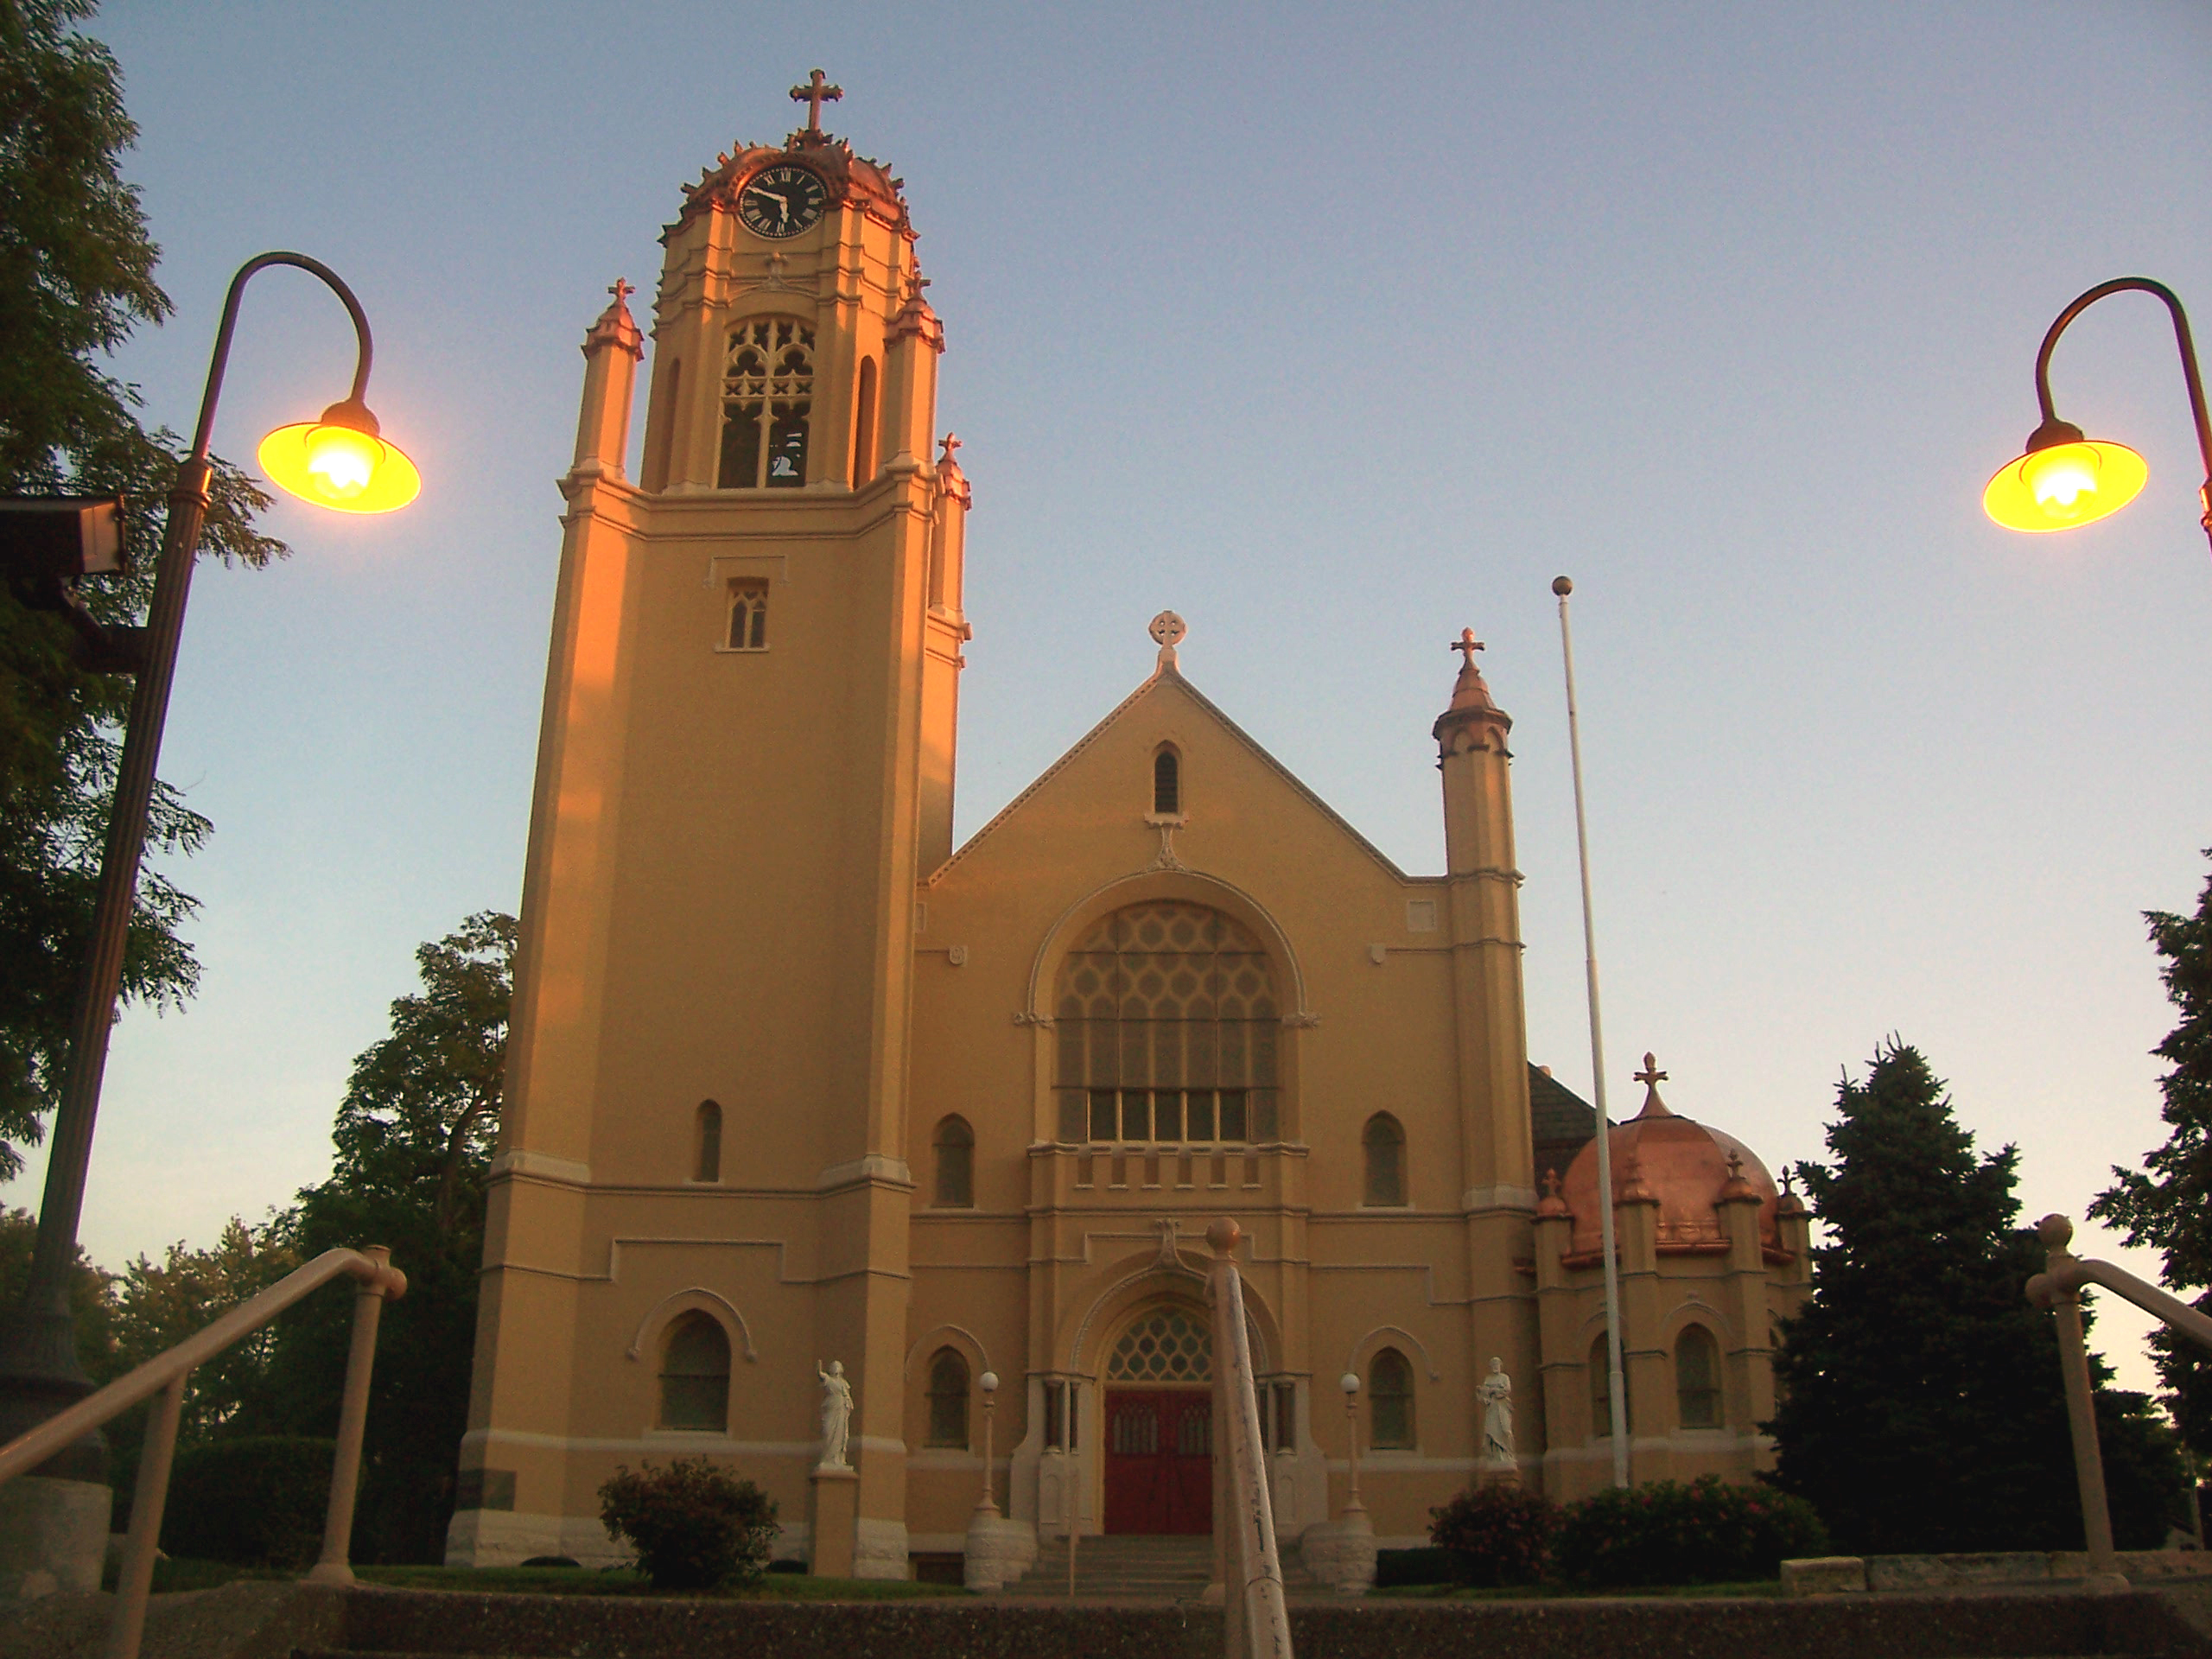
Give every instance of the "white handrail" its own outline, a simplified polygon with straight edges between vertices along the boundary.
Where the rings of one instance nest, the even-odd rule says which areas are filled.
[[[137,1659],[185,1387],[191,1371],[334,1279],[349,1275],[360,1281],[340,1419],[324,1536],[318,1562],[307,1577],[314,1582],[352,1583],[348,1555],[370,1376],[381,1308],[406,1294],[406,1276],[389,1265],[389,1249],[373,1245],[361,1252],[340,1248],[327,1251],[195,1334],[0,1448],[0,1483],[32,1471],[63,1448],[148,1398],[159,1394],[142,1454],[108,1648],[109,1659]]]
[[[1216,1419],[1222,1430],[1222,1478],[1217,1480],[1217,1538],[1225,1532],[1229,1547],[1223,1564],[1235,1580],[1224,1585],[1225,1650],[1230,1659],[1290,1659],[1292,1649],[1269,1489],[1262,1454],[1262,1438],[1240,1279],[1233,1255],[1243,1234],[1236,1221],[1224,1217],[1211,1224],[1205,1235],[1215,1253],[1208,1278],[1213,1329]]]

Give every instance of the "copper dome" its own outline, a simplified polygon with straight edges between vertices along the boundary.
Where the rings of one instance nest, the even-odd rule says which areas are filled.
[[[1646,1070],[1637,1077],[1647,1083],[1647,1098],[1637,1117],[1610,1129],[1610,1147],[1616,1201],[1626,1201],[1636,1185],[1658,1206],[1656,1243],[1661,1253],[1725,1249],[1727,1239],[1718,1205],[1725,1185],[1738,1174],[1758,1199],[1759,1235],[1764,1249],[1779,1250],[1777,1186],[1760,1159],[1734,1136],[1674,1113],[1659,1097],[1656,1084],[1665,1077],[1646,1055]],[[1596,1140],[1583,1145],[1566,1173],[1560,1196],[1574,1220],[1568,1255],[1597,1256],[1600,1249]],[[1741,1162],[1732,1171],[1732,1155]]]

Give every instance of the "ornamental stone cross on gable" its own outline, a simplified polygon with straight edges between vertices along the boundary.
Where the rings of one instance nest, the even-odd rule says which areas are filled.
[[[842,88],[827,83],[823,70],[818,67],[812,70],[808,83],[790,89],[790,96],[795,101],[806,102],[809,106],[808,131],[819,132],[821,107],[823,103],[841,100],[843,94]]]

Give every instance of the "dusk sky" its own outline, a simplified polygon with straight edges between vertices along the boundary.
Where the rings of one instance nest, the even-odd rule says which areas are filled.
[[[2172,1025],[2140,912],[2194,907],[2212,840],[2212,564],[2193,497],[2200,475],[2170,325],[2154,301],[2124,295],[2074,326],[2053,370],[2060,414],[2147,457],[2151,484],[2124,515],[2063,537],[2012,536],[1982,518],[1980,488],[2035,425],[2034,351],[2064,303],[2109,276],[2158,276],[2212,320],[2212,15],[2202,3],[1268,7],[117,3],[88,25],[118,55],[141,143],[130,157],[178,314],[118,359],[156,420],[189,429],[228,276],[264,248],[312,253],[354,284],[377,329],[371,404],[427,480],[415,508],[365,521],[280,505],[266,523],[295,552],[265,575],[201,568],[188,620],[162,770],[217,829],[176,877],[198,897],[202,991],[181,1014],[126,1014],[108,1076],[83,1236],[105,1266],[263,1214],[328,1171],[330,1125],[350,1065],[414,981],[413,949],[480,908],[518,906],[548,628],[587,328],[618,276],[651,291],[681,188],[738,142],[776,142],[804,117],[785,93],[817,64],[846,92],[824,124],[903,176],[947,339],[939,412],[972,481],[958,827],[976,830],[1150,671],[1149,617],[1180,611],[1188,677],[1407,870],[1436,873],[1444,856],[1433,741],[1463,625],[1489,642],[1483,666],[1513,728],[1531,1057],[1587,1096],[1591,1070],[1554,575],[1571,573],[1613,1109],[1633,1112],[1642,1052],[1656,1051],[1674,1107],[1742,1136],[1773,1167],[1821,1154],[1838,1080],[1893,1033],[1924,1050],[1984,1149],[2017,1143],[2025,1213],[2071,1212],[2164,1137],[2152,1048]],[[215,442],[229,456],[343,395],[353,346],[340,308],[307,276],[276,270],[250,289]],[[2139,1319],[2107,1302],[2095,1338],[2140,1388]],[[0,1196],[35,1208],[42,1163]],[[2090,1230],[2088,1249],[2157,1270]]]

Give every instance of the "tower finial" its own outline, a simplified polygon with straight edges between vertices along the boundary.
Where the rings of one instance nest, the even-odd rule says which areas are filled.
[[[606,290],[613,296],[615,306],[620,307],[625,304],[629,295],[637,291],[633,285],[627,283],[626,278],[618,276],[617,282]]]
[[[808,82],[790,89],[790,96],[794,101],[805,102],[809,107],[807,131],[817,133],[821,131],[820,120],[821,107],[823,103],[841,100],[843,95],[842,87],[828,84],[823,69],[817,67],[811,71]]]
[[[1473,652],[1487,649],[1485,643],[1476,639],[1471,627],[1463,628],[1460,637],[1449,647],[1463,653],[1463,668],[1472,669],[1474,665]]]
[[[1187,634],[1187,627],[1183,619],[1173,611],[1162,611],[1148,625],[1147,633],[1160,646],[1157,665],[1160,670],[1174,670],[1178,669],[1177,645]]]
[[[1644,1070],[1634,1074],[1634,1080],[1643,1083],[1647,1089],[1646,1099],[1639,1116],[1671,1116],[1670,1110],[1660,1097],[1656,1085],[1659,1082],[1669,1080],[1669,1073],[1656,1067],[1655,1055],[1648,1051],[1644,1056]]]

